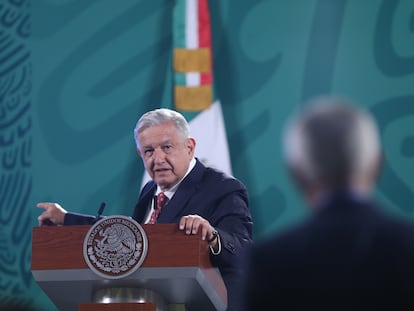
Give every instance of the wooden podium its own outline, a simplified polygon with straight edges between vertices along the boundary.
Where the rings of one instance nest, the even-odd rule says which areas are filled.
[[[141,266],[133,273],[124,278],[118,279],[107,279],[94,273],[88,266],[83,257],[83,246],[84,238],[91,226],[68,226],[34,227],[32,238],[32,255],[31,270],[36,281],[60,311],[91,310],[101,307],[101,310],[109,310],[104,304],[98,305],[94,298],[96,294],[110,288],[131,289],[137,288],[155,292],[169,304],[185,305],[185,311],[198,311],[225,310],[227,305],[227,294],[225,286],[218,270],[211,265],[208,246],[206,241],[201,241],[198,235],[186,235],[178,229],[178,224],[142,225],[148,239],[148,250],[147,255]],[[155,308],[149,303],[143,303],[141,308],[133,310],[150,310]],[[121,310],[132,310],[125,307],[130,301],[121,301],[119,305],[126,305]]]

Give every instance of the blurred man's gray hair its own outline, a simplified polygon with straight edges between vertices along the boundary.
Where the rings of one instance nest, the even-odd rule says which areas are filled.
[[[284,136],[284,149],[286,160],[289,166],[300,171],[301,177],[308,183],[316,184],[323,187],[340,187],[348,185],[354,181],[364,177],[372,171],[373,165],[377,165],[380,155],[380,144],[378,130],[375,122],[370,113],[346,99],[332,96],[325,96],[316,98],[305,104],[296,116],[292,118],[285,129]]]
[[[138,121],[134,129],[134,137],[137,148],[140,148],[139,144],[138,135],[146,129],[150,127],[172,122],[183,136],[183,138],[188,138],[190,131],[188,123],[182,114],[176,111],[170,109],[164,108],[160,108],[148,112],[142,115]]]

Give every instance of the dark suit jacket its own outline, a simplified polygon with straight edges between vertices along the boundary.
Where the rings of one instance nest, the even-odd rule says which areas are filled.
[[[413,224],[388,216],[371,202],[362,201],[345,192],[335,195],[306,221],[290,229],[259,242],[251,249],[248,264],[248,273],[245,297],[247,301],[248,310],[295,310],[299,309],[320,310],[396,310],[414,305],[414,229]]]
[[[206,219],[216,228],[219,233],[222,245],[222,251],[218,256],[211,255],[212,264],[219,268],[228,292],[228,310],[240,310],[238,303],[243,300],[239,293],[240,287],[240,279],[243,273],[240,259],[252,239],[252,221],[248,205],[248,196],[245,186],[238,180],[212,168],[206,167],[197,160],[196,165],[180,184],[171,200],[166,207],[162,209],[157,221],[159,223],[178,223],[181,217],[190,214],[196,214]],[[140,194],[138,202],[135,207],[132,217],[142,224],[156,190],[156,184],[151,181],[144,186]],[[72,213],[68,213],[65,217],[65,225],[93,223],[95,217]]]

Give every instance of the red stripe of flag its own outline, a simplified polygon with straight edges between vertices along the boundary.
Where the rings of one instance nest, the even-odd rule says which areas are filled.
[[[199,48],[211,48],[211,41],[210,20],[208,2],[207,0],[198,0],[198,26],[199,44]]]
[[[211,29],[209,9],[208,4],[208,0],[198,0],[198,26],[199,44],[199,48],[210,48],[210,61],[211,67],[209,73],[200,73],[200,81],[201,85],[212,85],[213,76],[212,75],[212,65],[213,57],[212,59],[211,38]]]
[[[212,74],[211,72],[209,73],[200,73],[200,84],[203,85],[211,85],[212,83]]]

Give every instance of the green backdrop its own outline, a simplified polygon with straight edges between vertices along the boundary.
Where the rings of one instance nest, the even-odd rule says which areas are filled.
[[[172,0],[0,0],[0,303],[15,299],[23,305],[39,305],[44,311],[55,309],[35,283],[30,273],[31,228],[37,225],[37,217],[41,212],[34,207],[38,201],[56,201],[72,211],[95,213],[103,200],[108,204],[104,214],[130,214],[138,195],[144,166],[136,154],[132,133],[136,120],[144,111],[171,103]],[[350,97],[373,112],[379,123],[386,161],[375,194],[391,213],[412,218],[414,213],[414,2],[409,0],[211,0],[210,5],[213,35],[215,87],[223,107],[234,175],[245,183],[249,191],[256,240],[306,216],[307,209],[287,175],[281,157],[280,134],[287,117],[307,98],[324,93],[333,93]]]

